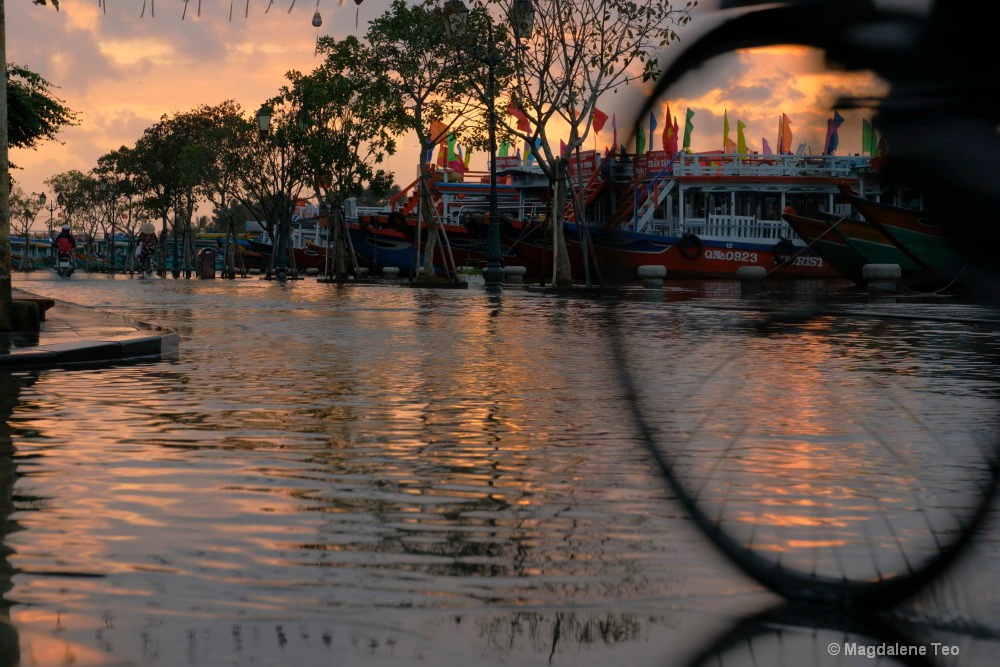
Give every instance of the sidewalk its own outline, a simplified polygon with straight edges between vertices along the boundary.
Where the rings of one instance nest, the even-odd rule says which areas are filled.
[[[79,365],[99,365],[158,358],[178,353],[179,334],[101,310],[55,300],[55,305],[46,312],[39,331],[0,333],[0,371],[31,368],[46,368]],[[12,293],[15,300],[36,296],[14,287]]]

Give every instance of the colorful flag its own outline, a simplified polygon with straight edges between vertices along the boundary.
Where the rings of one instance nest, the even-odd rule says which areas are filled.
[[[593,112],[593,127],[596,132],[600,132],[603,128],[608,118],[606,114],[595,106]]]
[[[516,118],[517,122],[516,126],[518,130],[525,132],[530,131],[530,120],[518,106],[512,103],[508,107],[507,112]]]
[[[649,119],[649,150],[653,150],[655,132],[657,124],[654,112],[650,110]]]
[[[666,108],[665,117],[665,126],[662,137],[662,141],[663,147],[669,156],[677,153],[677,137],[678,125],[676,119],[673,118],[668,104]]]
[[[616,150],[618,145],[617,138],[616,116],[613,112],[612,118],[612,122],[613,138],[612,144]]]
[[[448,163],[457,160],[457,155],[456,149],[457,143],[457,138],[454,133],[449,133],[447,136],[447,159]]]
[[[441,120],[434,120],[430,122],[429,131],[429,138],[436,144],[444,141],[448,132],[447,126]]]
[[[780,118],[779,127],[779,145],[778,150],[779,154],[790,154],[791,150],[793,135],[790,127],[791,121],[785,113],[782,113]]]
[[[646,143],[645,134],[641,122],[636,124],[636,148],[635,153],[637,156],[643,154],[645,151],[645,141]]]
[[[742,120],[737,120],[737,134],[736,153],[742,155],[746,155],[749,153],[744,134],[745,124]]]
[[[883,168],[887,159],[886,145],[885,147],[884,135],[879,137],[876,149],[870,166],[875,170]]]
[[[839,144],[838,132],[837,131],[845,119],[839,113],[839,111],[835,110],[833,118],[828,120],[827,125],[827,130],[823,154],[826,155],[833,155]]]
[[[498,153],[498,157],[507,157],[511,146],[509,142],[506,140],[499,146]]]
[[[686,121],[682,147],[687,152],[691,152],[690,149],[691,135],[693,131],[693,118],[695,113],[692,109],[688,108],[686,114]]]
[[[728,111],[724,109],[723,137],[723,153],[729,153],[729,149],[731,144],[731,140],[729,136],[730,128],[728,118]]]
[[[876,150],[876,137],[874,129],[870,122],[866,119],[863,119],[862,138],[862,153],[874,156]]]
[[[762,137],[762,153],[766,155],[773,155],[772,150],[766,138]]]
[[[464,156],[463,161],[465,169],[468,170],[470,165],[471,157],[471,149],[466,149]]]
[[[439,144],[439,149],[437,162],[437,166],[443,169],[447,166],[447,155],[448,149],[446,145],[442,143],[443,144]]]

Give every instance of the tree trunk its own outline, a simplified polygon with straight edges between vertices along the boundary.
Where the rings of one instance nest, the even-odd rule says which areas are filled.
[[[554,261],[555,283],[557,287],[572,287],[572,269],[565,240],[563,215],[566,203],[567,163],[565,159],[559,159],[556,164],[556,180],[554,191],[552,216],[554,229]]]

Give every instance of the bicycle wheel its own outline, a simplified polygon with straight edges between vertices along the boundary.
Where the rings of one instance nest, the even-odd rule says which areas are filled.
[[[955,328],[953,337],[942,334],[942,327],[900,324],[870,333],[871,319],[827,316],[789,321],[775,334],[766,326],[768,314],[728,311],[688,313],[670,325],[625,319],[613,309],[608,312],[615,335],[609,343],[620,368],[619,379],[641,438],[654,457],[671,491],[705,535],[741,570],[784,598],[858,608],[888,607],[915,593],[949,566],[965,548],[986,516],[998,489],[996,398],[1000,391],[987,341],[999,337],[994,324],[976,330],[984,338],[970,348],[965,345],[966,327]],[[951,362],[981,374],[952,381],[947,372]],[[667,348],[673,365],[650,362],[665,358]]]

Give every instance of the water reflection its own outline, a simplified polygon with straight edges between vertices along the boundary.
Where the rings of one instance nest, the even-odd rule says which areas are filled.
[[[11,552],[8,540],[9,535],[18,529],[17,523],[10,518],[14,508],[14,489],[17,473],[14,455],[15,451],[9,419],[18,403],[21,386],[34,382],[34,376],[31,372],[16,374],[0,372],[0,665],[17,665],[20,659],[19,638],[15,627],[10,620],[10,601],[9,594],[13,586],[12,580],[16,570],[9,560]]]
[[[503,644],[515,645],[519,664],[669,664],[680,646],[693,653],[711,638],[711,628],[773,600],[770,594],[733,573],[669,496],[635,430],[608,341],[622,342],[658,433],[732,454],[726,467],[689,446],[682,468],[724,526],[783,558],[835,569],[836,561],[815,555],[838,543],[845,570],[872,568],[859,536],[873,523],[872,496],[902,506],[941,487],[943,499],[991,425],[996,382],[977,347],[993,345],[990,331],[908,321],[884,323],[859,317],[790,324],[760,337],[758,312],[706,307],[707,300],[610,304],[515,293],[484,294],[259,282],[80,280],[70,300],[116,308],[143,302],[140,319],[183,328],[181,357],[143,366],[42,374],[20,395],[12,417],[22,477],[16,483],[19,496],[45,500],[19,505],[14,517],[22,529],[6,539],[16,550],[12,616],[21,632],[48,633],[59,622],[62,636],[95,646],[118,659],[216,664],[293,657],[304,665],[347,654],[346,665],[419,654],[436,664],[503,663]],[[895,446],[904,458],[924,456],[937,467],[913,466],[898,474],[898,460],[870,444],[878,433],[906,436]],[[903,406],[923,419],[934,410],[968,420],[933,419],[928,434],[896,414]],[[102,575],[75,579],[69,592],[62,572]],[[947,461],[934,442],[957,442]],[[904,476],[913,491],[886,478],[886,471]],[[613,329],[604,314],[621,309]]]

